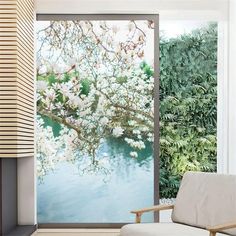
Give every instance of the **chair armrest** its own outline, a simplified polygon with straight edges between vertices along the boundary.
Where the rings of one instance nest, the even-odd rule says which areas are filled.
[[[166,210],[173,209],[174,207],[174,205],[156,205],[151,207],[145,208],[144,208],[136,210],[131,211],[131,213],[136,214],[136,223],[140,223],[141,222],[141,218],[142,214],[148,212],[153,211],[157,211]]]
[[[207,227],[207,230],[210,231],[210,236],[215,236],[217,232],[221,232],[221,231],[229,229],[236,228],[236,220],[235,222],[227,223],[218,225],[212,226]]]

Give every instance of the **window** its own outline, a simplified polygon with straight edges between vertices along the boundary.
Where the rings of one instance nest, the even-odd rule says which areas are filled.
[[[155,204],[158,199],[158,180],[154,181],[154,172],[158,177],[158,111],[157,107],[158,97],[158,69],[157,65],[158,53],[158,47],[157,16],[113,16],[102,19],[82,19],[78,16],[72,20],[56,19],[52,21],[45,20],[37,22],[37,128],[38,188],[38,223],[120,223],[133,222],[134,218],[129,210]],[[155,217],[151,214],[144,217],[144,221],[152,223]]]
[[[133,222],[134,216],[130,214],[130,210],[155,204],[159,201],[163,203],[173,202],[176,196],[182,175],[188,170],[215,172],[217,164],[217,43],[217,24],[213,22],[195,22],[191,21],[161,22],[159,40],[157,29],[158,23],[155,16],[149,15],[113,16],[40,16],[37,25],[38,57],[37,86],[37,97],[38,116],[37,120],[38,194],[38,223],[85,223],[96,224]],[[152,213],[144,215],[144,222],[153,222],[154,218]],[[169,221],[168,211],[161,214],[161,221]],[[160,45],[160,66],[158,62]],[[158,70],[160,70],[160,80],[158,80]]]
[[[160,23],[160,197],[162,203],[173,202],[179,188],[180,181],[183,175],[187,171],[192,171],[215,172],[217,167],[217,43],[218,39],[217,32],[217,23],[213,22],[185,21],[164,21]],[[166,220],[166,213],[162,213],[162,220]]]

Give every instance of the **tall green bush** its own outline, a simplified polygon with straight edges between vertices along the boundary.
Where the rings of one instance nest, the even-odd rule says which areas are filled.
[[[160,44],[160,69],[161,73],[160,82],[160,155],[161,162],[160,179],[160,194],[162,198],[166,198],[175,197],[178,190],[181,177],[185,172],[190,170],[211,172],[216,170],[216,136],[217,114],[217,25],[212,24],[207,27],[195,31],[190,34],[183,35],[177,38],[169,39],[162,38]]]

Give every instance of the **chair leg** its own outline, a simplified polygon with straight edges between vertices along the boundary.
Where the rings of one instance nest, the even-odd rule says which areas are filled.
[[[141,219],[142,215],[141,213],[136,213],[136,223],[141,223]]]
[[[208,236],[216,236],[216,232],[210,232],[210,235]]]

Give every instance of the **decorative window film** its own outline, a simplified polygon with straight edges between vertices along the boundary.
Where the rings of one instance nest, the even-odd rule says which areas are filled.
[[[37,138],[38,182],[38,223],[116,223],[133,222],[134,216],[130,214],[130,210],[154,204],[154,157],[153,153],[154,131],[154,22],[146,20],[78,21],[37,21]],[[153,214],[144,216],[144,221],[153,222]]]

